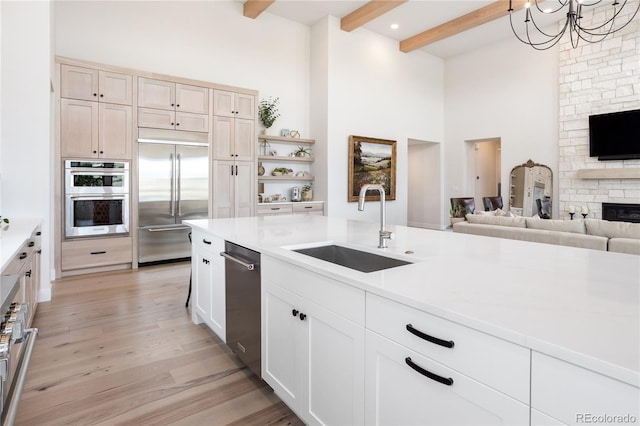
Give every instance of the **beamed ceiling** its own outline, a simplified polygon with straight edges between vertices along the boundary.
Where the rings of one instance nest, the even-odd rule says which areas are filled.
[[[335,1],[245,0],[244,5],[244,16],[254,19],[259,19],[262,13],[267,12],[310,25],[322,13],[339,17],[341,29],[350,32],[362,27],[366,28],[398,40],[399,51],[408,52],[425,48],[444,40],[457,39],[457,47],[450,50],[454,54],[462,50],[461,45],[478,44],[478,34],[470,31],[484,25],[508,16],[509,0],[411,0]],[[488,37],[487,42],[513,35],[508,24],[508,17],[506,23],[502,22],[499,29],[500,36]],[[387,22],[394,21],[402,27],[407,22],[412,22],[397,34],[388,29],[388,23],[381,23],[386,16]],[[515,11],[523,10],[526,0],[512,0],[512,6]],[[443,57],[450,56],[441,50],[430,52]],[[463,37],[455,37],[466,32],[470,33]],[[405,31],[415,31],[408,35]],[[489,32],[485,31],[481,36],[483,37]]]

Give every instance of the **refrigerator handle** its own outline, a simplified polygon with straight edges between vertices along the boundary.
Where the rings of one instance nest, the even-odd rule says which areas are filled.
[[[170,157],[171,166],[170,189],[170,213],[171,217],[175,217],[175,196],[174,198],[175,191],[175,169],[174,154],[170,152],[169,159]]]
[[[176,200],[177,206],[178,216],[182,216],[181,201],[181,153],[177,153],[176,157],[177,159],[176,163],[177,165],[177,175],[176,192],[177,190]]]

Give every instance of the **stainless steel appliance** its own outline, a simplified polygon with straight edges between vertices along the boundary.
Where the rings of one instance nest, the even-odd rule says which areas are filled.
[[[200,143],[148,142],[138,142],[139,157],[138,166],[139,185],[138,204],[138,252],[140,264],[190,258],[191,252],[188,236],[191,227],[181,224],[184,219],[206,219],[208,215],[208,145]]]
[[[261,310],[260,253],[254,251],[227,241],[225,241],[225,252],[220,253],[225,259],[226,322],[226,342],[230,348],[257,376],[261,378]]]
[[[70,238],[112,234],[124,234],[129,232],[129,162],[110,162],[68,160],[65,163],[65,237]]]
[[[291,201],[296,202],[300,202],[301,200],[301,191],[299,187],[293,187],[291,190]]]
[[[38,332],[37,328],[25,329],[28,315],[29,306],[19,302],[20,276],[21,271],[17,274],[12,273],[8,274],[10,266],[3,273],[0,286],[3,299],[0,311],[3,315],[0,327],[0,389],[2,396],[0,403],[0,424],[7,426],[13,425],[17,414],[18,406],[21,397],[28,368]],[[21,262],[17,260],[18,267],[20,268]]]

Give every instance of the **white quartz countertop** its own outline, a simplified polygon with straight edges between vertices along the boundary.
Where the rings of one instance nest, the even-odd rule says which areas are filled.
[[[307,215],[294,215],[184,221],[188,225],[205,230],[213,235],[362,289],[612,377],[635,386],[640,386],[640,256],[400,226],[388,226],[394,237],[385,249],[377,249],[379,224],[332,217]],[[416,262],[412,264],[371,273],[364,273],[293,252],[291,248],[323,244],[332,243]]]
[[[42,219],[38,218],[19,218],[15,219],[10,219],[10,224],[4,225],[0,231],[0,270],[3,270],[18,252],[27,239],[31,236],[32,232],[41,224]]]

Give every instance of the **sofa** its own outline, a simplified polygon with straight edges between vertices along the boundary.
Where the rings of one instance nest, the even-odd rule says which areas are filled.
[[[454,232],[552,244],[640,255],[640,223],[617,222],[595,219],[563,220],[542,219],[538,217],[513,217],[496,215],[476,214],[467,214],[465,221],[454,223],[452,227]]]

